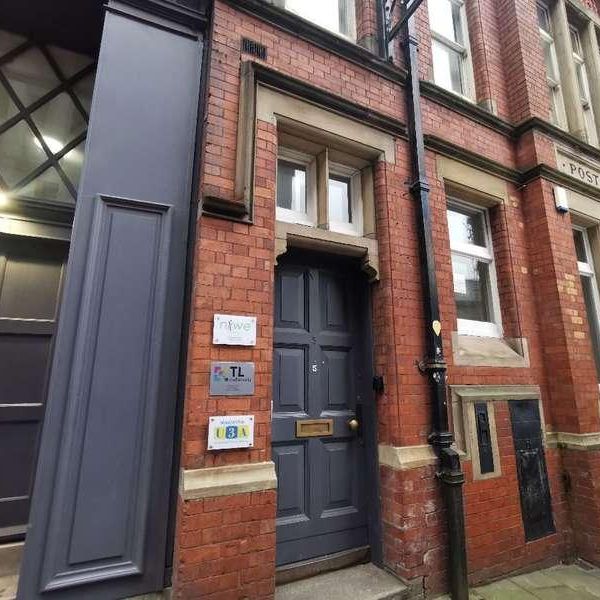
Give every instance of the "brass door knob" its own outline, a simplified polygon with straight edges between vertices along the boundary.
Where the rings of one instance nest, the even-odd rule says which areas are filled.
[[[359,428],[359,421],[355,418],[353,418],[348,421],[348,427],[349,427],[351,431],[356,432]]]

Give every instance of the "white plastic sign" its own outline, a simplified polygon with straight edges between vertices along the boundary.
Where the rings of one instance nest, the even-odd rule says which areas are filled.
[[[217,450],[252,447],[254,443],[254,415],[234,415],[232,416],[214,416],[209,418],[208,443],[208,450]]]
[[[256,346],[257,317],[215,314],[213,326],[213,344],[222,345]]]

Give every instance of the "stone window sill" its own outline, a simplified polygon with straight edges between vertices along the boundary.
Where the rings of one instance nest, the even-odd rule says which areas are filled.
[[[453,362],[457,366],[506,367],[511,368],[528,368],[530,364],[527,338],[502,338],[482,337],[463,335],[453,331],[452,336]]]

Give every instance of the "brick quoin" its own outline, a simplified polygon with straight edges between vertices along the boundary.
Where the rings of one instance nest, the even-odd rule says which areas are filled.
[[[197,223],[192,307],[181,457],[182,470],[271,461],[270,423],[271,419],[277,134],[276,125],[257,119],[255,135],[253,213],[252,225],[201,213]],[[450,385],[534,385],[540,387],[545,431],[581,434],[599,432],[598,387],[569,217],[556,212],[552,182],[541,174],[522,184],[506,175],[507,197],[489,210],[503,326],[506,338],[527,338],[530,365],[516,368],[459,366],[453,359],[452,332],[456,330],[456,311],[446,211],[448,195],[437,165],[438,155],[430,146],[426,154],[443,337]],[[406,124],[401,72],[396,80],[320,46],[222,0],[216,0],[212,22],[208,91],[199,201],[210,196],[234,201],[241,62],[249,60]],[[373,164],[375,216],[379,255],[379,281],[371,286],[374,371],[385,378],[385,391],[377,400],[378,443],[397,447],[427,445],[431,427],[431,408],[427,382],[415,364],[425,356],[424,311],[416,206],[407,186],[412,176],[407,139],[397,138],[395,163],[381,161]],[[474,584],[579,556],[600,563],[600,452],[545,448],[556,533],[529,543],[525,541],[508,401],[493,402],[502,475],[488,480],[475,480],[470,458],[463,461],[466,478],[464,497],[470,582]],[[173,584],[176,599],[266,600],[274,594],[276,490],[178,502]],[[548,119],[549,101],[534,0],[466,0],[477,103],[492,105],[504,126],[517,125],[532,117]],[[404,580],[420,580],[428,593],[447,590],[446,516],[434,464],[400,471],[381,465],[379,470],[384,564]],[[555,140],[548,134],[534,129],[516,137],[428,96],[422,99],[424,135],[452,144],[482,161],[492,161],[507,172],[527,171],[541,164],[556,168]],[[209,416],[218,414],[254,414],[256,422],[255,441],[252,449],[208,453],[206,445]],[[252,397],[221,398],[209,396],[209,367],[212,360],[254,361],[256,368],[256,391]],[[215,312],[258,316],[257,345],[250,348],[212,346],[212,322]],[[432,80],[431,47],[426,4],[415,13],[423,79]],[[377,2],[364,0],[357,11],[358,39],[363,41],[377,34]],[[266,61],[241,53],[241,37],[249,38],[267,47]],[[590,10],[599,10],[594,0],[585,1]]]

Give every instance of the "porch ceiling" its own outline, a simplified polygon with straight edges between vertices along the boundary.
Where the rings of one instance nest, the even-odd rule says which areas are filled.
[[[95,54],[99,46],[103,15],[103,0],[1,0],[0,5],[0,28],[20,33],[41,42],[54,44],[74,50],[91,54]]]

